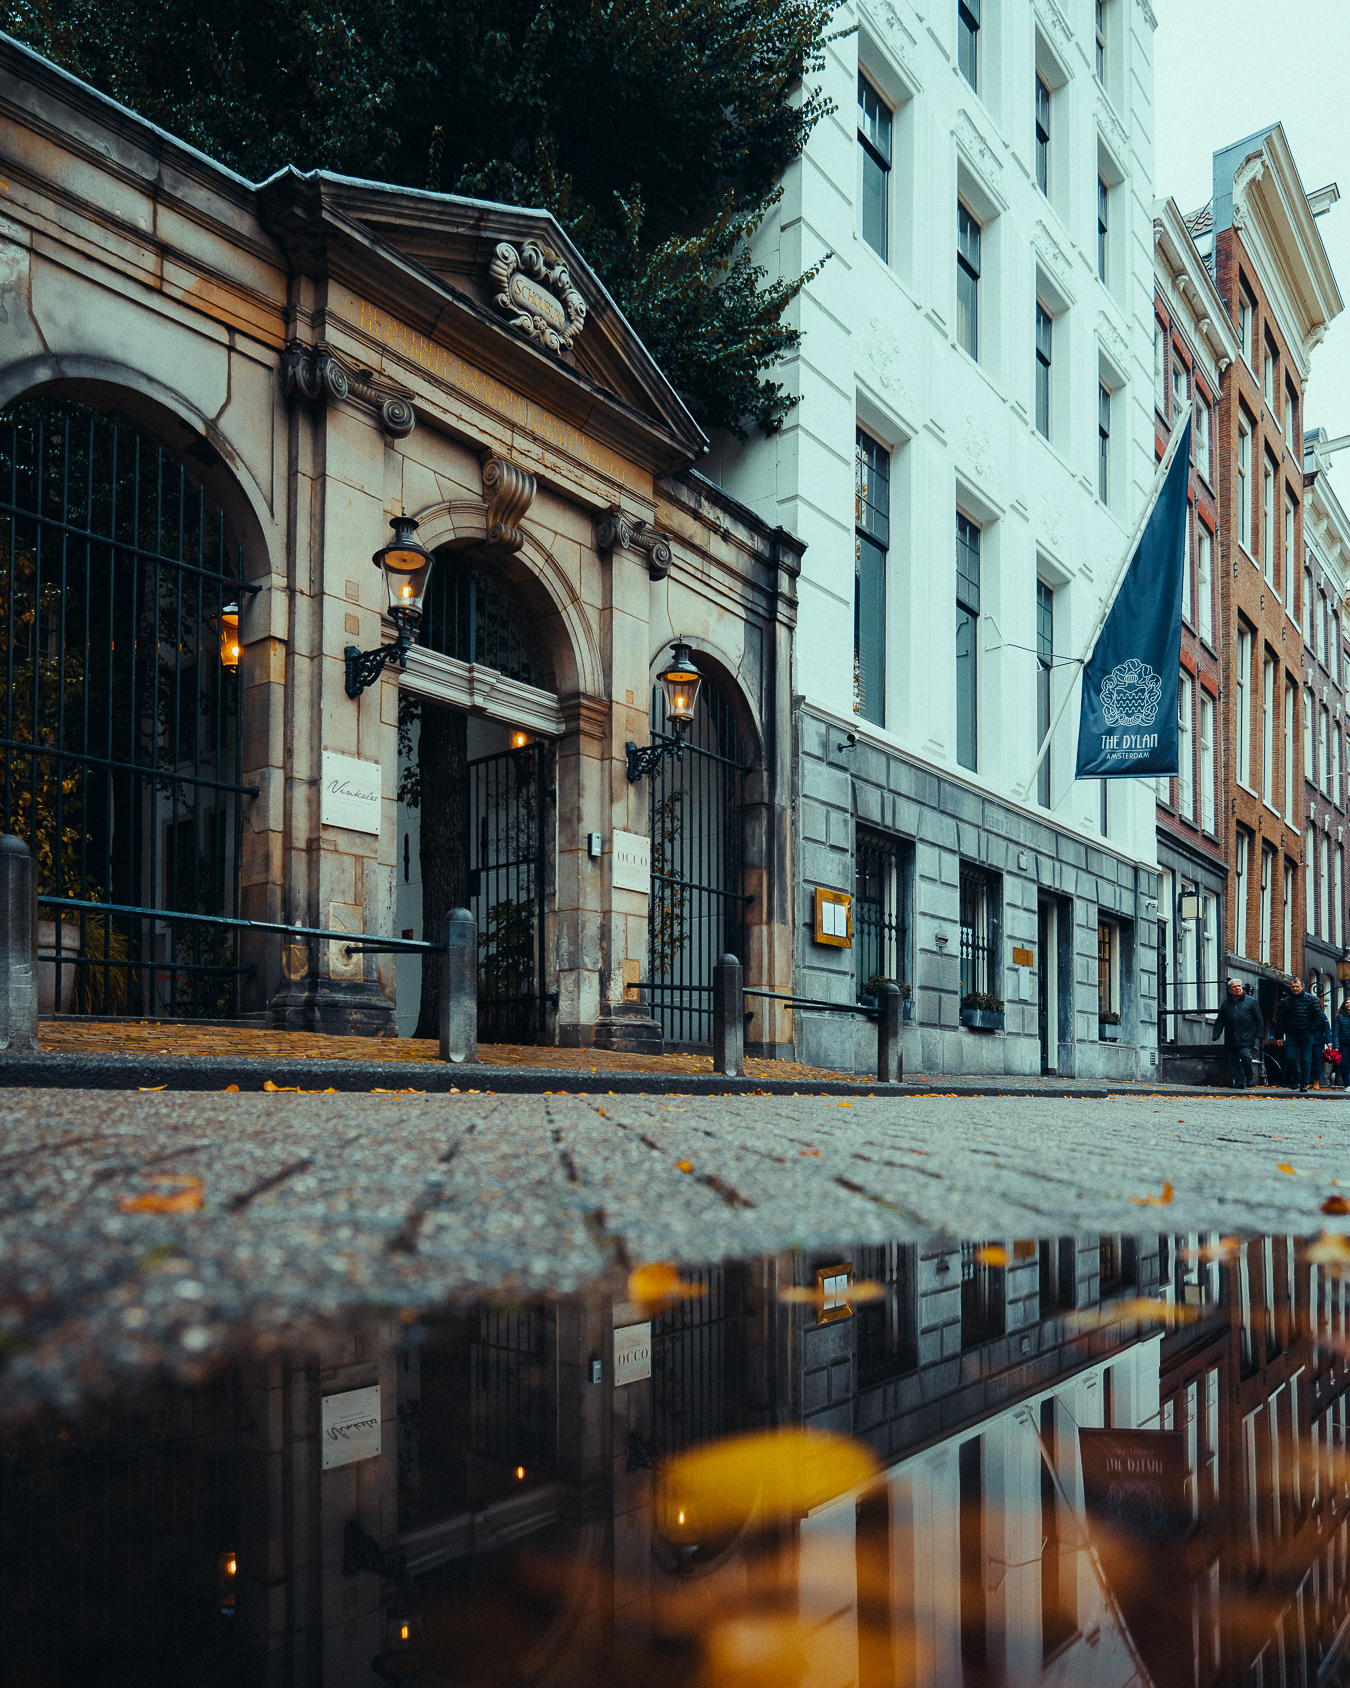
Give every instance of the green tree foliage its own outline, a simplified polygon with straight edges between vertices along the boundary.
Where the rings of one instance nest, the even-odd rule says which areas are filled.
[[[775,200],[777,180],[829,106],[809,80],[820,69],[834,0],[492,0],[366,0],[359,11],[302,0],[147,0],[131,8],[105,0],[5,0],[6,28],[67,68],[255,181],[287,163],[551,209],[581,248],[705,427],[776,428],[791,401],[769,372],[799,338],[782,315],[807,276],[774,279],[748,255],[747,242]]]

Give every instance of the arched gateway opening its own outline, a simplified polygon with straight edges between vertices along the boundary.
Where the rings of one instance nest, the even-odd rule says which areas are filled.
[[[497,697],[489,684],[482,703],[464,709],[441,701],[406,675],[400,689],[397,892],[398,928],[403,935],[433,939],[448,909],[467,905],[477,916],[479,951],[479,1038],[482,1042],[535,1044],[546,1040],[548,1009],[557,996],[549,959],[556,818],[556,774],[553,742],[520,722],[524,688],[552,699],[552,671],[527,597],[490,566],[464,550],[439,548],[419,634],[420,648],[513,682]],[[417,957],[399,962],[398,1028],[401,1035],[436,1036],[432,983]]]
[[[247,591],[241,547],[208,487],[202,464],[216,455],[202,440],[198,463],[125,415],[48,393],[0,409],[0,655],[5,689],[0,711],[0,828],[25,839],[36,856],[39,883],[40,1012],[227,1018],[239,1014],[252,970],[242,964],[234,928],[211,920],[238,916],[243,813],[239,608]]]

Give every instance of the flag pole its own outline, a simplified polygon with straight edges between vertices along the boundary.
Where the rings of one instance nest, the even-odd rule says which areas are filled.
[[[1080,672],[1090,658],[1117,596],[1144,530],[1161,494],[1167,473],[1172,464],[1189,416],[1182,416],[1174,426],[1147,499],[1126,546],[1110,591],[1104,598],[1099,614],[1079,660]],[[1018,794],[1018,800],[1025,800],[1049,751],[1056,730],[1073,696],[1073,686],[1071,682],[1047,730],[1028,778]]]

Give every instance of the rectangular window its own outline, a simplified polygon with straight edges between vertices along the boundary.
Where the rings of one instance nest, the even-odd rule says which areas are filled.
[[[1192,681],[1183,671],[1179,684],[1178,699],[1178,809],[1182,817],[1190,820],[1194,819],[1193,800],[1193,766],[1191,732],[1192,710]]]
[[[1217,903],[1216,897],[1207,893],[1202,897],[1203,927],[1203,960],[1198,1002],[1199,1008],[1211,1010],[1218,1007],[1218,986],[1219,972],[1218,949],[1219,941]]]
[[[1190,625],[1192,619],[1191,567],[1192,563],[1191,533],[1192,529],[1192,506],[1188,503],[1185,510],[1184,527],[1181,612],[1184,621]]]
[[[1043,581],[1038,580],[1036,589],[1037,677],[1037,748],[1041,746],[1049,729],[1051,710],[1051,688],[1054,650],[1053,607],[1054,596],[1052,588]],[[1038,802],[1045,808],[1051,807],[1051,757],[1048,751],[1038,770]]]
[[[1315,783],[1316,778],[1313,745],[1313,729],[1314,703],[1311,691],[1306,691],[1304,699],[1303,743],[1304,747],[1304,774],[1306,782]]]
[[[1106,65],[1106,21],[1105,12],[1106,0],[1095,0],[1095,69],[1097,78],[1104,86]]]
[[[1294,615],[1295,603],[1294,582],[1295,576],[1293,543],[1294,521],[1294,506],[1292,501],[1286,497],[1283,522],[1282,569],[1282,582],[1287,610],[1290,615]]]
[[[1251,474],[1251,435],[1245,424],[1239,423],[1237,472],[1238,476],[1238,515],[1239,541],[1250,555],[1252,544]]]
[[[1312,626],[1312,606],[1313,594],[1312,575],[1310,570],[1305,569],[1303,577],[1302,634],[1305,647],[1311,652],[1313,639]]]
[[[1036,307],[1036,357],[1035,380],[1036,428],[1048,440],[1050,433],[1050,388],[1053,345],[1053,319],[1038,299]]]
[[[1344,906],[1343,889],[1344,854],[1343,847],[1338,846],[1334,860],[1334,924],[1333,941],[1337,947],[1343,947],[1344,939],[1343,910]]]
[[[1333,726],[1331,769],[1331,793],[1332,801],[1337,807],[1341,807],[1341,772],[1342,740],[1340,726]]]
[[[1254,368],[1253,357],[1253,337],[1254,307],[1251,299],[1245,288],[1240,286],[1238,308],[1238,330],[1241,355],[1250,367]]]
[[[1213,834],[1215,830],[1215,779],[1214,702],[1202,689],[1200,703],[1200,728],[1201,826],[1207,832]]]
[[[1268,804],[1273,804],[1273,731],[1276,663],[1268,655],[1263,665],[1262,716],[1262,798]]]
[[[1051,92],[1039,72],[1035,79],[1035,164],[1037,185],[1042,193],[1048,195]]]
[[[960,959],[960,985],[963,1004],[970,996],[995,996],[999,973],[997,946],[998,897],[996,879],[986,871],[963,861],[959,868]]]
[[[1099,831],[1103,838],[1109,836],[1109,781],[1103,778],[1099,783]]]
[[[864,239],[883,260],[888,258],[888,193],[892,154],[892,112],[869,81],[859,71],[857,128],[858,140],[858,194],[860,230]]]
[[[1284,796],[1283,805],[1285,820],[1292,822],[1294,815],[1294,730],[1296,691],[1294,685],[1286,683],[1284,701],[1284,758],[1283,762],[1284,784]]]
[[[1103,283],[1107,281],[1109,215],[1109,187],[1104,178],[1099,175],[1097,185],[1097,264],[1099,280]]]
[[[1251,680],[1252,642],[1251,633],[1241,628],[1238,634],[1238,652],[1236,684],[1237,777],[1242,784],[1250,786],[1250,703],[1249,688]]]
[[[1247,956],[1247,917],[1248,887],[1247,883],[1248,843],[1246,835],[1239,829],[1235,842],[1235,887],[1234,910],[1235,950],[1239,956]]]
[[[1154,379],[1155,401],[1157,409],[1165,414],[1166,402],[1165,369],[1165,347],[1164,332],[1160,323],[1155,318],[1154,353]]]
[[[1325,705],[1320,710],[1318,747],[1320,768],[1320,788],[1325,795],[1329,791],[1329,713]]]
[[[1282,967],[1288,972],[1292,958],[1293,946],[1294,872],[1293,867],[1286,862],[1284,870],[1283,915],[1283,946],[1281,960]]]
[[[1273,410],[1274,404],[1274,380],[1275,358],[1269,342],[1267,341],[1264,350],[1262,372],[1262,391],[1268,408]]]
[[[1304,864],[1305,882],[1306,925],[1308,931],[1315,931],[1316,897],[1316,834],[1310,825],[1306,832]]]
[[[1314,602],[1314,613],[1315,617],[1313,629],[1315,652],[1318,661],[1325,667],[1327,663],[1326,642],[1327,603],[1326,594],[1319,591]]]
[[[856,842],[854,924],[855,983],[859,995],[874,995],[878,981],[890,981],[903,988],[910,982],[910,912],[912,907],[913,847],[896,837],[859,831]]]
[[[978,633],[980,606],[981,533],[977,525],[957,511],[956,627],[957,757],[959,764],[973,771],[978,767]]]
[[[1286,382],[1284,390],[1284,419],[1283,430],[1292,449],[1297,450],[1297,443],[1295,438],[1297,415],[1297,399],[1292,383]]]
[[[957,46],[958,68],[973,90],[979,91],[978,64],[979,33],[981,22],[981,0],[958,0],[957,11]]]
[[[1200,525],[1198,531],[1198,630],[1201,637],[1212,644],[1213,632],[1211,538],[1204,526]]]
[[[1259,960],[1264,966],[1271,963],[1271,920],[1272,906],[1273,852],[1263,847],[1261,859],[1260,906],[1260,945]]]
[[[958,200],[957,302],[957,341],[972,358],[979,358],[979,285],[981,273],[981,226],[964,204]]]
[[[1104,384],[1099,383],[1098,495],[1102,504],[1109,504],[1110,484],[1110,441],[1111,419],[1111,394]]]
[[[853,690],[854,713],[881,726],[885,719],[885,650],[886,568],[889,539],[889,452],[859,427],[856,436],[854,658]]]
[[[1050,1462],[1058,1462],[1061,1456],[1056,1420],[1057,1402],[1053,1396],[1040,1403],[1042,1454],[1040,1473],[1040,1494],[1042,1659],[1047,1662],[1077,1630],[1077,1553],[1065,1552],[1064,1536],[1076,1540],[1076,1520],[1060,1517],[1060,1504]]]
[[[1188,398],[1188,378],[1186,368],[1174,354],[1172,369],[1172,402],[1171,419],[1174,425],[1178,422],[1187,408]]]
[[[1273,585],[1275,581],[1274,550],[1275,469],[1271,460],[1267,457],[1264,471],[1263,492],[1262,565],[1265,580]]]
[[[1330,939],[1329,903],[1329,844],[1327,836],[1323,834],[1320,841],[1319,870],[1319,907],[1320,921],[1318,929],[1319,934],[1325,941]]]
[[[1197,390],[1195,404],[1195,426],[1193,435],[1194,461],[1199,471],[1206,481],[1210,481],[1210,407]]]

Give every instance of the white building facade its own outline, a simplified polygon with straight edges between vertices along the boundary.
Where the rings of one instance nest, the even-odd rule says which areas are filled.
[[[823,79],[836,110],[819,123],[759,244],[762,262],[793,275],[830,256],[793,306],[803,343],[783,375],[797,402],[779,435],[716,445],[709,473],[762,517],[806,539],[795,664],[798,852],[798,990],[805,996],[854,1003],[876,979],[895,979],[906,998],[905,1061],[909,1070],[1138,1075],[1156,1061],[1156,855],[1152,782],[1075,782],[1076,698],[1063,715],[1042,773],[1032,772],[1038,743],[1069,689],[1152,479],[1152,58],[1155,21],[1147,0],[947,0],[938,8],[858,0],[841,8]],[[797,1049],[805,1058],[868,1066],[868,1023],[855,1016],[798,1012]],[[816,889],[852,895],[851,944],[820,942]]]

